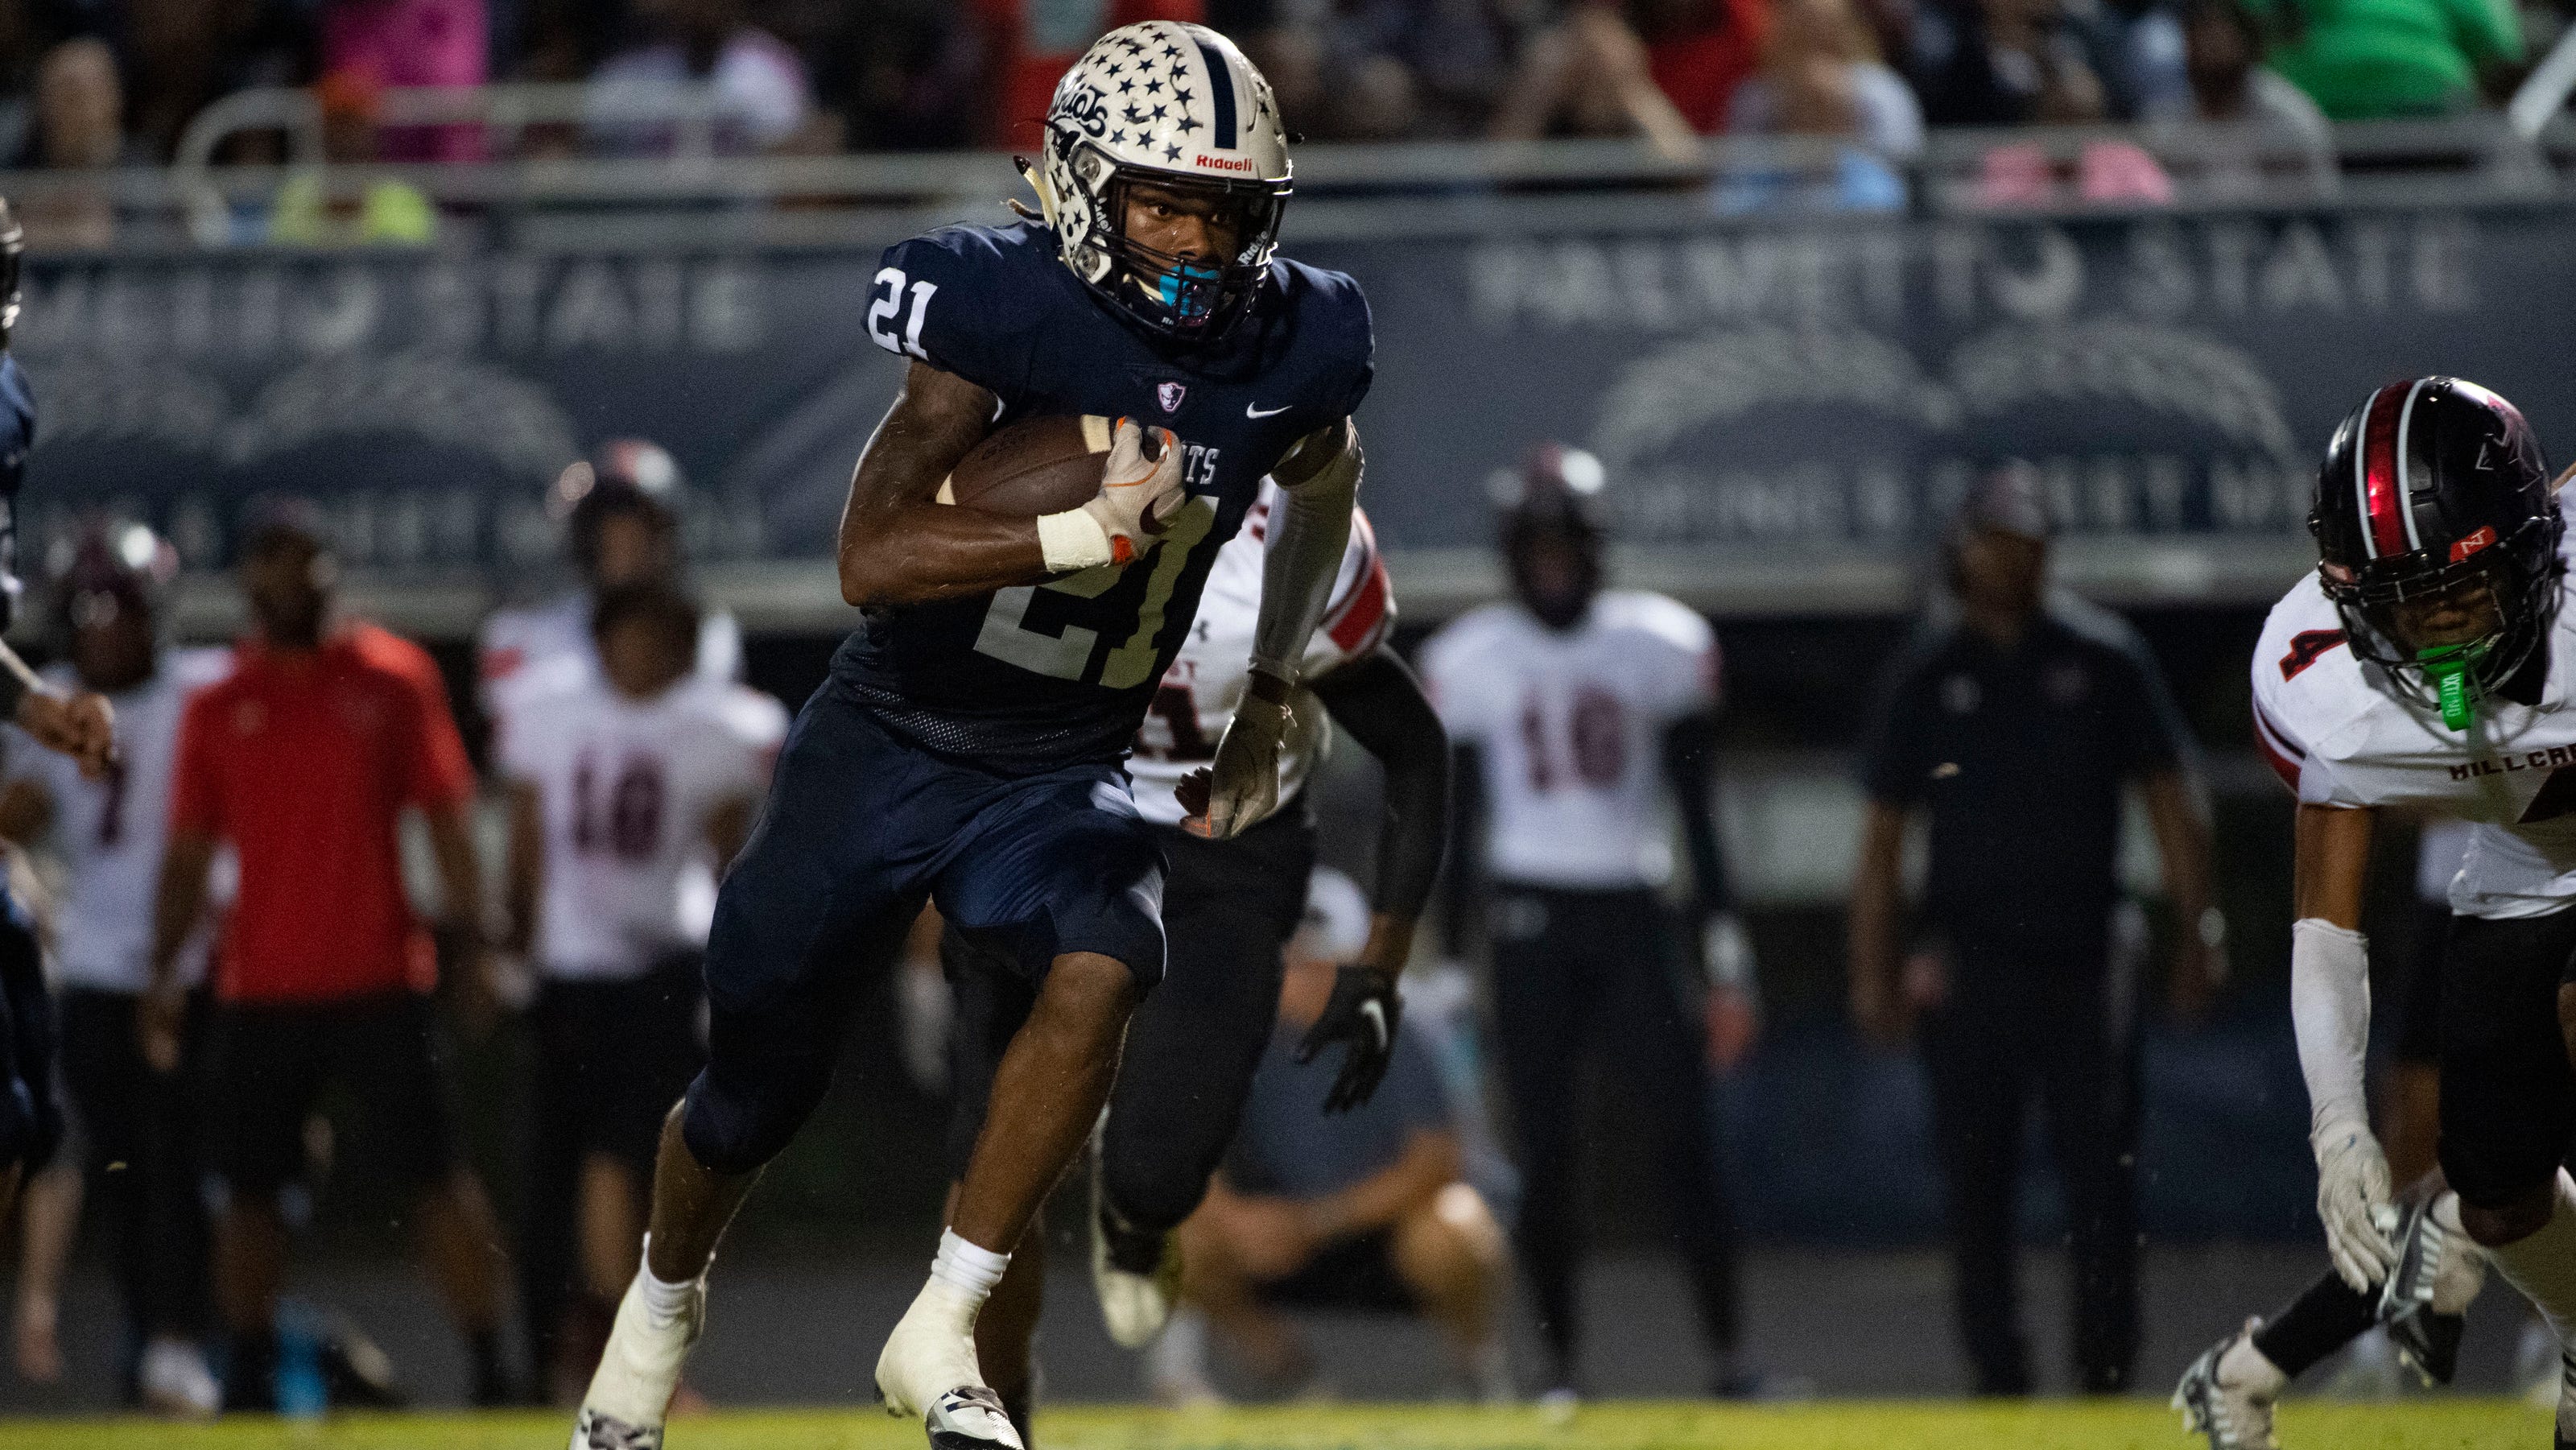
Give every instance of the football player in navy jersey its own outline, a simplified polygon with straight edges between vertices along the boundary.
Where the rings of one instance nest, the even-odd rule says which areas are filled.
[[[928,1282],[887,1341],[875,1377],[890,1410],[921,1419],[938,1450],[1021,1449],[976,1360],[975,1318],[1027,1226],[1101,1111],[1129,1011],[1162,973],[1161,858],[1131,799],[1121,761],[1191,620],[1211,564],[1268,475],[1282,486],[1245,697],[1219,745],[1199,833],[1226,839],[1272,811],[1299,660],[1341,564],[1362,462],[1350,417],[1372,378],[1370,316],[1351,279],[1272,257],[1291,172],[1271,87],[1226,39],[1199,26],[1155,21],[1114,30],[1084,54],[1055,92],[1040,161],[1026,167],[1040,209],[1008,227],[951,226],[892,247],[863,307],[870,336],[910,361],[901,394],[859,459],[839,536],[842,594],[867,613],[789,733],[766,810],[722,890],[706,958],[708,1063],[665,1125],[643,1267],[626,1295],[574,1430],[575,1450],[651,1450],[704,1308],[704,1275],[723,1227],[763,1164],[787,1143],[823,1093],[850,1005],[893,958],[923,901],[1038,983],[1036,1005],[1006,1050]],[[942,480],[993,429],[1048,414],[1117,418],[1100,494],[1080,507],[1030,520],[938,503]]]
[[[5,1219],[22,1177],[43,1168],[62,1136],[62,1116],[53,1091],[56,1028],[41,972],[40,949],[26,912],[0,882],[0,1219]],[[0,200],[0,631],[7,629],[23,590],[16,571],[16,504],[35,430],[34,400],[27,378],[7,344],[20,308],[19,275],[24,236],[5,200]],[[85,775],[95,779],[107,769],[113,752],[112,715],[104,697],[88,690],[65,693],[27,688],[14,671],[0,671],[0,718],[12,719],[40,744],[75,758]]]

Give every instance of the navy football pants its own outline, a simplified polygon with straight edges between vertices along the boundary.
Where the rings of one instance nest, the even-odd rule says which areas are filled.
[[[1150,990],[1163,971],[1162,860],[1115,761],[1082,763],[1017,777],[927,750],[895,734],[828,680],[805,705],[789,734],[762,817],[720,892],[705,965],[710,1021],[708,1061],[685,1098],[684,1141],[696,1160],[720,1174],[748,1173],[781,1151],[823,1096],[856,993],[888,970],[926,898],[953,924],[1012,953],[1033,982],[1062,954],[1095,953],[1119,960]]]

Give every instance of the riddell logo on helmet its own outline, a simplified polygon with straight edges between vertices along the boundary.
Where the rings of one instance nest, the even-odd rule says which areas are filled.
[[[2492,526],[2484,526],[2453,543],[2449,550],[2449,562],[2458,563],[2495,544],[2499,539]]]
[[[1204,168],[1241,172],[1252,172],[1258,170],[1253,159],[1246,157],[1228,160],[1201,153],[1194,158],[1194,165]]]

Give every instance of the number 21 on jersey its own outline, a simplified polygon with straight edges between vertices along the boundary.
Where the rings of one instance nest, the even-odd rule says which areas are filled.
[[[1151,679],[1159,657],[1156,642],[1164,628],[1170,599],[1195,550],[1210,536],[1216,521],[1216,498],[1195,492],[1166,526],[1148,558],[1127,566],[1103,565],[1037,586],[1019,586],[995,591],[974,647],[979,652],[1051,678],[1091,681],[1112,690],[1133,688]],[[1026,627],[1026,614],[1040,589],[1084,599],[1095,599],[1119,583],[1128,567],[1153,570],[1124,641],[1104,656],[1095,675],[1090,664],[1101,630],[1069,623],[1051,635]],[[1213,486],[1219,450],[1189,443],[1184,462],[1185,486]],[[1114,629],[1129,621],[1101,621],[1103,627]]]

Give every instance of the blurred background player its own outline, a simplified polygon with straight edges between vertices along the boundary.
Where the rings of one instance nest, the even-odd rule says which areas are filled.
[[[1654,1135],[1666,1204],[1713,1361],[1710,1389],[1725,1396],[1760,1392],[1765,1384],[1739,1357],[1739,1248],[1708,1109],[1713,1074],[1730,1071],[1754,1039],[1757,1007],[1749,953],[1730,903],[1713,821],[1711,747],[1719,690],[1717,645],[1705,619],[1664,595],[1604,588],[1603,531],[1593,512],[1605,476],[1592,455],[1549,443],[1500,483],[1502,546],[1514,600],[1466,613],[1424,646],[1425,673],[1449,734],[1472,759],[1460,769],[1462,814],[1481,817],[1481,830],[1461,829],[1462,854],[1487,877],[1498,1044],[1525,1186],[1517,1243],[1550,1355],[1550,1396],[1566,1402],[1579,1392],[1581,1066],[1589,1048],[1610,1054]],[[1674,878],[1666,809],[1679,817],[1689,853],[1692,943],[1682,944],[1663,894]],[[1706,988],[1674,971],[1696,947]]]
[[[195,1086],[186,1073],[157,1071],[141,1057],[135,1014],[150,980],[153,902],[168,812],[178,727],[185,701],[230,670],[229,650],[164,648],[160,593],[178,562],[171,548],[141,524],[112,522],[80,535],[52,580],[51,620],[68,660],[45,671],[57,686],[97,691],[113,706],[117,762],[101,779],[85,779],[69,758],[9,740],[7,786],[0,794],[0,835],[27,846],[46,836],[65,871],[54,916],[54,955],[61,992],[62,1074],[79,1118],[88,1196],[104,1211],[126,1323],[127,1355],[120,1377],[127,1400],[168,1414],[211,1413],[217,1390],[200,1345],[207,1325],[207,1229],[199,1182]],[[176,971],[190,998],[189,1023],[201,1026],[204,932],[193,932]],[[190,1031],[181,1057],[191,1059],[197,1033]]]
[[[677,503],[683,480],[676,461],[661,446],[639,439],[619,439],[600,445],[592,458],[568,464],[548,491],[547,508],[563,529],[564,547],[581,583],[543,603],[497,611],[484,622],[477,643],[482,705],[497,728],[504,726],[517,691],[545,687],[547,676],[569,660],[596,669],[598,657],[591,626],[594,609],[604,592],[633,583],[677,583],[685,569]],[[742,673],[740,628],[729,611],[705,611],[691,671],[711,681],[732,682]]]
[[[509,792],[508,914],[520,949],[536,964],[540,984],[533,1008],[536,1074],[519,1246],[523,1308],[539,1384],[552,1401],[569,1402],[596,1356],[618,1297],[636,1274],[646,1186],[662,1118],[699,1067],[700,967],[709,920],[682,896],[683,874],[694,864],[727,864],[745,840],[788,719],[776,699],[747,687],[691,681],[701,639],[698,606],[665,581],[621,585],[599,594],[592,621],[601,670],[569,672],[522,695],[496,761]]]
[[[1958,1323],[1980,1395],[2026,1395],[2033,1384],[2017,1306],[2019,1151],[2032,1098],[2044,1106],[2073,1242],[2073,1362],[2083,1391],[2110,1394],[2127,1386],[2138,1344],[2136,1170],[2141,989],[2132,953],[2113,943],[2122,798],[2132,784],[2144,795],[2177,924],[2172,990],[2179,1005],[2205,999],[2222,933],[2208,894],[2208,829],[2189,770],[2189,735],[2145,645],[2117,618],[2044,593],[2048,524],[2031,470],[1995,471],[1972,492],[1944,538],[1954,609],[1936,613],[1889,667],[1861,761],[1867,809],[1853,889],[1850,959],[1852,1012],[1865,1033],[1892,1046],[1919,1029],[1947,1198]],[[1930,868],[1922,913],[1928,943],[1899,969],[1901,858],[1906,819],[1918,811],[1930,817]]]
[[[232,846],[241,882],[216,961],[205,1078],[213,1173],[222,1186],[216,1229],[216,1299],[231,1341],[224,1396],[229,1409],[274,1407],[274,1308],[289,1249],[279,1190],[302,1175],[305,1119],[326,1086],[357,1099],[360,1132],[382,1148],[377,1160],[416,1194],[413,1222],[432,1276],[468,1343],[476,1404],[505,1403],[511,1390],[500,1356],[501,1278],[497,1228],[479,1182],[455,1154],[429,997],[438,979],[435,950],[405,895],[397,833],[402,812],[416,808],[427,828],[451,929],[464,946],[456,986],[463,1004],[489,1015],[481,879],[467,815],[474,784],[435,666],[421,649],[373,625],[331,621],[336,564],[312,527],[281,510],[245,538],[239,569],[255,630],[236,647],[234,673],[191,698],[182,714],[142,1029],[149,1061],[175,1071],[186,998],[178,964],[201,913],[216,851]]]
[[[1158,690],[1128,765],[1138,808],[1168,861],[1160,916],[1167,939],[1167,977],[1134,1013],[1100,1138],[1091,1216],[1093,1281],[1113,1340],[1141,1348],[1161,1329],[1178,1289],[1180,1259],[1171,1235],[1197,1206],[1234,1133],[1278,1012],[1282,948],[1300,921],[1317,848],[1307,783],[1336,723],[1384,767],[1384,816],[1374,847],[1378,900],[1299,1052],[1308,1061],[1340,1042],[1336,1080],[1307,1110],[1340,1113],[1365,1102],[1388,1064],[1402,1010],[1396,984],[1410,953],[1415,923],[1437,873],[1446,826],[1447,739],[1417,680],[1390,647],[1394,598],[1365,515],[1356,511],[1327,608],[1299,663],[1298,725],[1280,752],[1278,811],[1228,840],[1214,840],[1184,823],[1204,809],[1206,764],[1243,698],[1278,492],[1267,485],[1239,533],[1218,552],[1197,616]],[[1013,968],[951,932],[944,943],[959,1002],[951,1166],[961,1172],[980,1122],[997,1056],[1034,1003],[1030,987]],[[1031,1348],[1042,1284],[1043,1253],[1022,1251],[979,1327],[979,1357],[1026,1434]]]
[[[32,922],[13,897],[0,891],[0,1218],[6,1218],[23,1177],[45,1168],[62,1136],[62,1116],[55,1088],[57,1031]],[[17,570],[17,496],[24,481],[24,464],[36,436],[32,390],[9,345],[19,312],[23,232],[5,200],[0,200],[0,631],[13,620],[21,591]],[[0,671],[0,716],[13,722],[39,745],[72,757],[86,778],[101,779],[113,760],[112,709],[96,692],[29,688],[14,671]]]
[[[1481,1195],[1465,1178],[1461,1135],[1425,1029],[1409,1021],[1397,1028],[1382,1080],[1368,1099],[1338,1114],[1316,1110],[1336,1089],[1330,1062],[1318,1062],[1299,1045],[1335,997],[1339,976],[1374,931],[1366,899],[1349,877],[1325,867],[1311,877],[1304,920],[1287,947],[1277,1029],[1264,1052],[1225,1168],[1178,1233],[1185,1270],[1185,1301],[1248,1361],[1260,1383],[1287,1394],[1311,1393],[1315,1366],[1281,1307],[1337,1308],[1422,1315],[1437,1328],[1452,1359],[1455,1383],[1484,1403],[1507,1403],[1514,1394],[1499,1322],[1508,1287],[1509,1259],[1503,1232]],[[1203,1364],[1204,1328],[1185,1312],[1151,1353],[1153,1388],[1165,1402],[1205,1402],[1214,1396]]]

